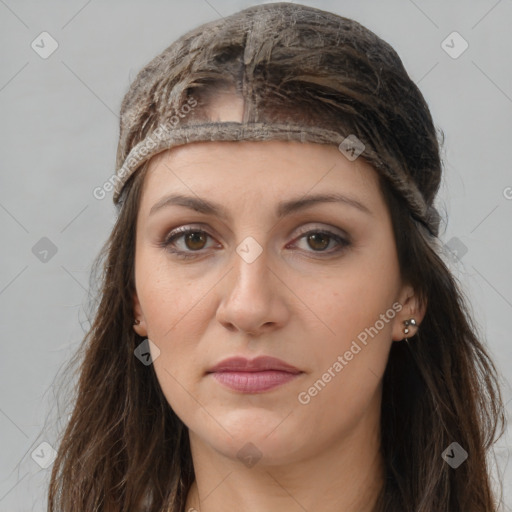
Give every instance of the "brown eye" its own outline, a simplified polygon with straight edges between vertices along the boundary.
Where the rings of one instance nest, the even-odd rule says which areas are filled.
[[[199,231],[194,231],[196,232],[191,232],[185,235],[184,236],[184,241],[187,248],[191,250],[199,250],[203,249],[206,244],[207,236],[205,232]]]
[[[321,251],[328,247],[330,241],[332,237],[324,233],[313,233],[308,236],[307,239],[309,245],[313,250]]]
[[[316,253],[323,256],[334,255],[342,252],[352,244],[348,239],[330,231],[321,229],[314,229],[304,233],[297,239],[300,243],[294,243],[305,252]]]
[[[168,238],[162,242],[161,246],[178,257],[184,259],[193,258],[203,254],[208,248],[208,241],[212,238],[208,233],[201,229],[197,228],[187,228],[178,229],[172,232]]]

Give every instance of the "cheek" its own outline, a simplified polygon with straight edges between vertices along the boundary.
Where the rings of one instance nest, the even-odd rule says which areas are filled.
[[[167,260],[165,254],[149,249],[141,249],[136,260],[136,283],[138,296],[148,329],[148,337],[165,344],[172,340],[181,339],[176,336],[176,332],[189,324],[187,317],[195,314],[201,310],[201,297],[206,293],[208,286],[204,279],[194,279],[176,265],[171,266]]]
[[[329,315],[325,317],[334,333],[324,336],[315,344],[314,351],[311,355],[315,362],[315,369],[302,384],[294,398],[298,404],[298,422],[311,432],[322,432],[326,439],[331,439],[341,432],[350,432],[371,410],[374,415],[379,408],[379,391],[386,366],[392,341],[392,323],[395,312],[387,294],[366,296],[360,300],[349,300],[333,293],[333,305]]]
[[[332,415],[342,422],[344,418],[356,418],[367,405],[377,389],[385,369],[392,341],[392,328],[399,304],[395,303],[399,282],[399,271],[393,247],[387,242],[377,252],[354,255],[353,259],[333,274],[323,287],[305,287],[296,291],[306,297],[325,327],[315,346],[315,352],[318,358],[315,363],[315,370],[302,389],[305,393],[303,402],[309,402],[311,408],[319,411],[333,403],[343,403],[341,410],[333,410]]]
[[[304,297],[311,308],[326,328],[321,332],[327,346],[331,345],[335,349],[341,349],[346,346],[361,333],[363,340],[365,331],[379,321],[377,327],[381,338],[391,337],[392,320],[396,314],[392,307],[400,286],[400,277],[398,264],[394,247],[389,240],[382,240],[382,243],[374,245],[375,249],[364,248],[353,252],[338,266],[321,279],[316,280],[310,279],[296,280],[294,290],[300,297]],[[381,315],[385,315],[384,324],[380,321]]]
[[[214,288],[215,280],[198,278],[194,280],[175,266],[171,267],[164,257],[156,255],[148,251],[141,251],[136,262],[136,283],[138,296],[147,326],[147,337],[159,348],[159,355],[154,360],[153,366],[162,391],[177,414],[192,408],[197,408],[197,403],[191,399],[190,393],[195,394],[195,384],[200,380],[203,370],[196,355],[205,353],[200,344],[205,337],[204,332],[215,311],[209,308],[208,292]]]

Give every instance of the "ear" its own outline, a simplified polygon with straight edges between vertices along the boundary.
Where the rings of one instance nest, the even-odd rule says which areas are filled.
[[[411,285],[405,283],[401,290],[397,302],[401,307],[394,319],[392,334],[393,341],[400,341],[406,338],[410,338],[416,334],[425,315],[427,307],[426,300],[424,304],[420,304],[419,296],[415,292]],[[405,327],[406,329],[405,320],[415,319],[417,325],[410,325],[407,327],[409,331],[406,335],[404,332]]]
[[[147,337],[147,328],[145,318],[143,314],[141,306],[136,292],[134,292],[133,297],[133,301],[134,323],[133,328],[138,335],[142,337]]]

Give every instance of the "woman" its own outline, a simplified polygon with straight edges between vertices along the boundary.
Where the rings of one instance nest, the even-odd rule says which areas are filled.
[[[253,7],[185,34],[140,71],[122,103],[116,174],[94,193],[103,195],[113,189],[119,215],[103,254],[102,289],[95,319],[83,347],[75,407],[54,463],[49,494],[49,511],[93,510],[112,511],[348,511],[486,512],[497,510],[486,457],[504,417],[496,370],[481,342],[462,293],[444,262],[438,237],[440,218],[433,203],[442,177],[436,130],[424,99],[390,46],[357,22],[304,5],[280,3]]]

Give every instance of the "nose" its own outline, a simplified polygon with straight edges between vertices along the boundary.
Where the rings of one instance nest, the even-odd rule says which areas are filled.
[[[287,321],[290,313],[287,301],[287,287],[269,265],[269,259],[265,250],[253,261],[249,262],[234,252],[233,267],[224,281],[222,292],[222,298],[217,309],[216,318],[225,328],[233,332],[239,331],[246,334],[261,335],[283,327]]]

